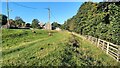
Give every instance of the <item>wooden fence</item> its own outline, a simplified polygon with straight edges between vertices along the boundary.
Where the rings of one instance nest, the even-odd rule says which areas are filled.
[[[94,44],[98,47],[99,47],[109,55],[113,58],[119,62],[120,62],[120,45],[116,45],[114,44],[101,39],[96,38],[91,36],[86,35],[85,37],[84,35],[85,39],[86,39],[90,41],[92,41],[90,42]]]

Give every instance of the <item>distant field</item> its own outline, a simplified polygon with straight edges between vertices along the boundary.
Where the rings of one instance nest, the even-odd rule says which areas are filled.
[[[86,41],[79,37],[73,35],[69,32],[65,31],[56,32],[58,31],[50,31],[52,34],[52,36],[50,36],[48,35],[49,31],[43,30],[36,30],[35,29],[36,33],[34,33],[30,30],[28,29],[24,30],[7,29],[3,29],[2,32],[2,55],[3,61],[2,65],[5,66],[118,66],[120,63],[117,63],[114,59],[107,55],[102,51],[94,45],[90,44],[90,42]]]

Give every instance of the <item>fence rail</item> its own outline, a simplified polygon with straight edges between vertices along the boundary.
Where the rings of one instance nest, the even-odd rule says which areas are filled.
[[[90,41],[94,44],[96,44],[97,47],[99,47],[109,55],[119,62],[120,62],[120,45],[116,45],[114,44],[101,39],[100,39],[90,36],[87,35],[83,37],[86,37],[84,38]]]

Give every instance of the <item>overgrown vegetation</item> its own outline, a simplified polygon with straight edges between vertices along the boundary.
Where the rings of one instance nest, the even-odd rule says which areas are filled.
[[[81,34],[85,35],[89,35],[99,38],[106,40],[115,44],[116,44],[120,45],[120,36],[119,38],[120,34],[120,4],[119,4],[120,2],[104,2],[96,3],[90,2],[86,2],[82,4],[78,11],[76,15],[66,21],[62,26],[63,28],[68,30],[70,31],[74,31]]]

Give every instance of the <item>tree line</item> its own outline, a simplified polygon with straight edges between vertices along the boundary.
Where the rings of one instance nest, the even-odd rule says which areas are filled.
[[[1,20],[0,24],[3,26],[8,24],[8,20],[9,22],[9,26],[12,27],[22,27],[26,25],[22,18],[18,16],[15,17],[15,19],[11,19],[7,20],[7,16],[3,14],[0,14],[0,22]]]
[[[120,2],[104,2],[96,3],[90,2],[86,2],[82,4],[79,9],[76,15],[64,22],[64,25],[63,23],[62,28],[67,30],[72,31],[79,33],[83,35],[90,35],[104,40],[120,45],[120,4],[119,4]]]
[[[26,23],[21,17],[17,16],[16,15],[15,19],[9,19],[9,22],[10,28],[14,28],[23,27],[36,28],[40,29],[44,28],[43,25],[44,27],[46,23],[43,24],[42,25],[38,19],[34,19],[33,18],[32,23]],[[2,14],[0,14],[0,22],[1,26],[7,25],[8,20],[7,22],[7,16]],[[61,24],[57,23],[58,22],[54,22],[50,25],[52,25],[52,29],[55,29],[57,27],[61,27]]]

